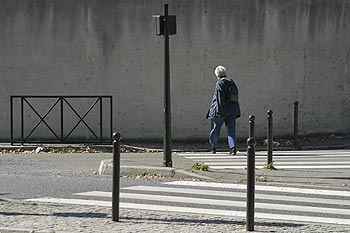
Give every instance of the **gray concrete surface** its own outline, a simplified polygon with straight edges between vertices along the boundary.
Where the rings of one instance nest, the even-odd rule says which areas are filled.
[[[161,145],[147,144],[137,144],[136,148],[141,151],[146,152],[141,154],[125,153],[121,153],[121,174],[126,176],[145,173],[152,174],[161,174],[165,176],[174,177],[191,178],[203,180],[216,180],[222,182],[244,182],[246,179],[246,170],[219,170],[199,171],[191,171],[191,167],[195,162],[178,155],[174,152],[172,158],[173,168],[165,168],[162,166],[164,157],[160,149]],[[282,183],[287,185],[308,186],[317,186],[344,189],[350,188],[350,180],[346,178],[350,177],[350,172],[343,170],[339,173],[335,173],[331,170],[325,169],[319,169],[311,171],[307,169],[295,171],[296,170],[276,170],[256,169],[256,176],[261,178],[265,184],[271,184]],[[350,149],[350,136],[330,136],[326,137],[320,137],[308,138],[300,141],[300,151],[319,150]],[[180,153],[186,151],[191,152],[200,151],[204,152],[208,150],[205,145],[181,144],[175,144],[174,149]],[[110,175],[112,171],[112,160],[102,160],[99,169],[100,174]],[[291,151],[296,149],[292,146],[282,145],[273,147],[275,151]],[[239,156],[246,155],[246,144],[243,142],[239,142]],[[261,143],[255,147],[257,151],[263,151],[267,148]],[[221,151],[227,151],[224,145],[220,144]],[[126,146],[126,148],[132,148],[132,146]]]
[[[279,135],[293,134],[293,102],[300,101],[300,129],[304,134],[320,132],[349,132],[350,106],[349,90],[350,38],[350,0],[301,1],[279,0],[254,1],[238,0],[232,1],[210,0],[172,0],[169,6],[169,13],[177,16],[177,34],[170,38],[173,138],[185,140],[206,138],[210,123],[204,119],[212,97],[215,81],[213,70],[218,64],[226,66],[228,71],[239,87],[242,116],[237,125],[238,134],[245,138],[248,133],[248,116],[253,113],[256,117],[256,135],[266,135],[266,110],[274,110],[275,133]],[[9,127],[9,96],[14,95],[112,95],[114,104],[114,125],[124,138],[135,139],[161,139],[163,134],[163,83],[163,39],[155,35],[155,28],[152,14],[163,14],[163,0],[151,0],[106,1],[84,0],[69,1],[59,0],[2,0],[0,4],[0,26],[3,32],[0,38],[0,140],[10,138]],[[25,104],[25,127],[34,126],[40,120]],[[20,137],[20,104],[18,100],[14,108],[16,137]],[[58,126],[59,111],[56,107],[45,119],[51,125]],[[51,106],[51,102],[31,102],[43,116]],[[31,137],[51,137],[52,133],[41,125]],[[98,128],[99,114],[94,108],[87,121],[94,124],[92,128]],[[93,135],[81,124],[73,136],[88,137]],[[92,103],[73,102],[79,113],[84,114]],[[68,111],[65,127],[74,126],[74,114]]]
[[[192,165],[196,163],[191,160],[187,159],[174,153],[172,157],[173,168],[167,168],[162,166],[163,162],[163,153],[143,153],[141,154],[127,153],[121,155],[121,176],[133,177],[141,174],[158,175],[175,178],[190,179],[194,179],[208,181],[242,183],[246,183],[246,169],[226,169],[220,170],[210,169],[207,171],[201,171],[191,170]],[[324,169],[297,169],[299,170],[287,169],[272,170],[264,169],[256,169],[255,173],[257,181],[267,185],[276,185],[281,184],[289,186],[304,186],[348,190],[350,186],[350,171],[344,170]],[[102,160],[99,169],[99,174],[104,175],[111,175],[113,166],[112,160]],[[240,151],[239,156],[246,156],[246,151]]]

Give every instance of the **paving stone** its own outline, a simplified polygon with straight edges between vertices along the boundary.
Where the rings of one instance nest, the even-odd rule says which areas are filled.
[[[111,219],[111,209],[102,207],[70,205],[34,204],[23,202],[0,201],[0,232],[5,233],[4,228],[30,229],[19,233],[28,233],[34,230],[35,233],[67,233],[90,232],[108,233],[113,232],[189,232],[193,233],[200,232],[246,232],[245,219],[241,218],[211,216],[196,214],[173,213],[171,212],[149,211],[132,210],[120,209],[120,222],[113,222]],[[315,224],[309,223],[297,223],[282,221],[272,221],[256,219],[255,224],[255,232],[273,232],[290,233],[313,232],[337,232],[342,233],[349,232],[349,227],[342,225]]]

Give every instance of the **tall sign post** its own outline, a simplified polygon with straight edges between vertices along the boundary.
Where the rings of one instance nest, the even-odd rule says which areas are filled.
[[[169,45],[169,35],[176,34],[176,15],[168,15],[168,4],[164,4],[164,15],[152,15],[155,19],[156,27],[156,35],[164,36],[164,140],[163,144],[164,152],[164,156],[163,165],[167,167],[172,167],[172,149],[171,126],[171,110],[170,87],[170,68]]]

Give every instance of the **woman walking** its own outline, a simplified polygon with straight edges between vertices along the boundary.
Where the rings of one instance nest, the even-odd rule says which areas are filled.
[[[217,66],[214,72],[217,79],[216,85],[211,105],[207,114],[207,119],[213,119],[214,124],[209,136],[209,143],[211,146],[212,153],[216,153],[216,150],[222,126],[225,122],[227,128],[228,138],[228,143],[230,151],[229,153],[233,155],[237,154],[236,137],[236,119],[240,117],[240,107],[238,101],[238,89],[236,85],[233,80],[229,78],[226,72],[226,68],[222,66]]]

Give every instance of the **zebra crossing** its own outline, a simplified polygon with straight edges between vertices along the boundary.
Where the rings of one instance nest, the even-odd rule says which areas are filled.
[[[121,188],[120,197],[120,208],[144,210],[189,213],[221,216],[238,217],[245,218],[246,214],[246,185],[242,184],[235,184],[193,181],[186,181],[182,180],[162,183],[158,185],[142,185],[126,187]],[[256,218],[275,220],[284,220],[296,222],[307,222],[350,225],[350,191],[344,191],[287,187],[281,187],[257,185],[255,188],[256,192],[255,211]],[[75,193],[69,198],[58,198],[48,197],[27,199],[27,201],[100,206],[107,207],[112,207],[111,201],[112,192],[91,191],[89,192]]]
[[[273,154],[274,167],[277,169],[346,169],[350,168],[350,150],[316,150],[312,151],[274,151]],[[196,163],[203,163],[207,165],[212,169],[243,169],[247,167],[246,152],[239,152],[237,155],[233,156],[226,153],[221,153],[213,154],[206,152],[208,153],[177,153],[178,156],[181,156],[191,160]],[[258,151],[256,154],[256,168],[262,168],[265,166],[267,159],[267,151]]]

